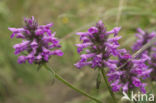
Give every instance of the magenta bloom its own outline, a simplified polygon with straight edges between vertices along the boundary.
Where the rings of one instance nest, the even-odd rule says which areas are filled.
[[[138,50],[144,45],[148,42],[154,37],[156,36],[156,32],[153,32],[149,33],[144,31],[140,28],[137,29],[138,33],[136,33],[137,40],[135,44],[134,44],[132,48],[134,50],[132,51],[137,51]],[[149,49],[153,49],[151,48],[155,49],[155,47],[151,47],[146,50],[149,51]]]
[[[141,49],[141,47],[147,43],[151,40],[152,40],[153,37],[156,37],[156,32],[152,32],[150,33],[146,32],[139,28],[137,29],[138,33],[136,34],[137,40],[135,44],[134,44],[132,48],[134,52],[135,51],[136,51],[140,49]],[[152,46],[147,49],[142,53],[138,56],[138,58],[142,56],[143,55],[147,55],[145,56],[149,58],[147,64],[148,62],[149,68],[152,68],[153,70],[151,74],[151,80],[156,81],[156,74],[155,76],[156,72],[156,41],[154,45],[155,46]]]
[[[107,31],[102,22],[103,21],[99,21],[96,25],[88,29],[88,32],[78,32],[77,35],[80,35],[80,41],[82,41],[82,43],[78,44],[76,44],[78,53],[81,53],[80,58],[81,56],[81,60],[74,65],[78,68],[82,68],[83,66],[87,66],[87,65],[91,67],[92,68],[98,68],[105,67],[106,65],[106,63],[110,56],[116,56],[120,54],[120,51],[116,49],[120,46],[118,42],[118,40],[122,37],[117,36],[118,32],[120,31],[120,27],[116,27],[112,30],[111,31]],[[110,34],[114,34],[115,35],[111,38],[109,38]]]
[[[152,69],[148,69],[150,68],[144,63],[148,60],[148,56],[147,58],[146,55],[143,55],[141,58],[137,59],[133,59],[131,55],[125,50],[125,51],[118,56],[118,60],[115,61],[117,62],[109,61],[110,66],[108,67],[111,67],[109,73],[107,75],[109,78],[109,82],[111,83],[112,89],[115,93],[116,92],[121,90],[126,92],[135,88],[140,88],[141,92],[145,93],[146,92],[145,89],[146,83],[143,83],[144,80],[149,77],[151,72],[152,72]],[[117,67],[120,67],[121,65],[122,67],[117,70],[116,66]],[[124,66],[122,66],[123,64]]]
[[[26,18],[24,19],[25,23],[25,26],[22,28],[7,28],[12,32],[11,38],[13,38],[14,37],[23,39],[22,43],[16,44],[12,47],[15,49],[15,55],[20,55],[18,58],[18,62],[19,64],[24,63],[27,61],[31,64],[33,63],[40,64],[47,62],[51,56],[51,55],[55,55],[62,56],[63,54],[63,52],[59,49],[57,48],[60,48],[59,42],[55,36],[55,31],[53,34],[50,28],[54,25],[52,23],[45,25],[37,25],[39,24],[35,21],[34,17],[31,18]]]

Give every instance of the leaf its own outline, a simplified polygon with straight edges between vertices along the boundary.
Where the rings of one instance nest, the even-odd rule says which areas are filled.
[[[99,89],[101,82],[101,76],[99,71],[97,76],[96,83],[96,89]]]
[[[38,65],[37,70],[38,71],[41,69],[42,65]]]
[[[54,71],[45,64],[42,65],[47,69],[47,70],[51,72],[51,75],[52,81],[55,77],[55,71]]]

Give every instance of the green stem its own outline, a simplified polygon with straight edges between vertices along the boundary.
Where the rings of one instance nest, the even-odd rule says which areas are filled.
[[[111,96],[113,101],[113,103],[117,103],[116,99],[111,87],[110,86],[108,82],[106,74],[103,68],[100,68],[105,82]]]
[[[85,92],[80,89],[79,89],[75,87],[70,83],[62,78],[61,76],[51,69],[45,64],[44,67],[49,71],[54,74],[56,79],[57,79],[72,89],[87,97],[97,102],[98,103],[103,103],[94,97],[92,96],[91,96]]]

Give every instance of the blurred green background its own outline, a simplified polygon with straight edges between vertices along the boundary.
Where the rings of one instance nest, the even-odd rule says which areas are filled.
[[[124,37],[120,40],[121,47],[125,47],[129,49],[135,40],[135,36],[136,28],[139,27],[149,31],[156,30],[156,0],[0,0],[0,103],[96,103],[74,91],[67,87],[63,84],[56,80],[52,80],[50,73],[43,68],[39,71],[37,71],[37,66],[34,65],[24,64],[19,65],[17,62],[17,56],[14,55],[12,46],[21,40],[14,39],[10,39],[11,32],[8,31],[8,27],[21,27],[23,24],[23,17],[29,17],[34,16],[38,20],[39,24],[45,24],[50,22],[54,23],[53,31],[57,32],[56,36],[61,40],[62,49],[64,53],[65,53],[63,57],[53,57],[49,63],[50,66],[66,79],[78,87],[86,91],[90,94],[100,99],[106,103],[111,103],[111,99],[108,92],[103,83],[101,85],[99,90],[96,89],[96,83],[97,71],[86,67],[80,70],[75,68],[73,65],[75,63],[79,60],[79,56],[76,49],[75,44],[79,42],[79,37],[74,34],[79,31],[87,31],[88,27],[95,24],[98,20],[102,19],[105,24],[108,30],[110,30],[117,25],[123,27],[119,34]],[[119,102],[122,95],[118,94]]]

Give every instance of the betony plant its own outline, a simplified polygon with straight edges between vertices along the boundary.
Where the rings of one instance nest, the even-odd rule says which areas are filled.
[[[54,77],[72,89],[89,98],[98,103],[103,103],[94,97],[92,96],[91,96],[82,90],[77,88],[64,79],[52,69],[50,67],[49,68],[47,64],[49,60],[52,55],[63,56],[63,52],[58,48],[61,48],[61,44],[60,46],[59,41],[55,36],[56,32],[53,32],[52,34],[51,28],[53,25],[53,23],[51,23],[44,25],[38,25],[38,24],[33,16],[32,18],[26,18],[24,19],[25,23],[25,26],[21,28],[8,28],[9,30],[13,32],[11,36],[11,38],[15,37],[18,38],[23,39],[22,43],[16,44],[12,47],[15,49],[15,55],[20,55],[18,58],[18,63],[21,64],[26,62],[27,61],[31,64],[36,64],[42,66],[44,66],[47,70],[51,72]]]
[[[118,49],[119,45],[118,41],[121,37],[122,36],[117,36],[119,31],[120,31],[121,27],[116,27],[109,31],[107,31],[107,29],[104,25],[102,21],[101,20],[95,25],[97,26],[90,27],[88,30],[88,32],[78,32],[77,35],[80,35],[80,41],[82,41],[82,43],[80,44],[76,44],[77,48],[77,52],[82,54],[80,56],[81,60],[75,64],[74,64],[77,68],[81,68],[85,66],[88,66],[92,68],[97,69],[102,72],[102,74],[107,85],[109,91],[113,99],[113,102],[115,103],[116,102],[114,94],[109,84],[106,76],[105,69],[106,67],[110,67],[110,65],[113,66],[110,63],[110,61],[113,61],[109,58],[112,56],[116,56],[115,57],[121,54],[124,50],[125,49]],[[111,38],[109,38],[112,33],[113,35],[113,37]]]
[[[107,29],[101,20],[96,23],[96,25],[89,28],[87,32],[79,32],[76,34],[80,36],[80,40],[83,43],[77,44],[77,51],[80,55],[80,61],[73,65],[80,69],[85,66],[88,66],[94,69],[96,69],[101,73],[112,98],[113,103],[118,103],[115,97],[114,92],[122,91],[127,92],[134,89],[139,88],[141,92],[146,93],[145,86],[146,86],[145,79],[151,77],[151,80],[155,80],[155,74],[150,74],[151,72],[155,73],[156,61],[155,63],[156,57],[156,47],[150,46],[156,43],[155,42],[156,32],[148,33],[139,28],[136,36],[139,38],[132,48],[132,50],[137,53],[132,55],[125,49],[119,49],[120,45],[118,42],[122,37],[117,35],[122,27],[116,27],[109,31]],[[64,53],[60,50],[61,46],[59,43],[59,40],[55,36],[56,32],[52,32],[51,29],[54,23],[50,23],[45,25],[39,25],[36,21],[34,17],[29,18],[24,18],[25,26],[21,28],[8,28],[12,33],[11,38],[17,37],[16,38],[22,39],[22,42],[13,46],[15,50],[14,54],[19,56],[17,60],[19,64],[25,63],[27,62],[31,64],[35,64],[40,66],[44,66],[47,70],[51,72],[54,77],[72,89],[89,98],[99,103],[103,103],[94,97],[91,96],[82,90],[77,88],[64,79],[52,69],[47,65],[50,58],[55,55],[59,56],[63,56]]]
[[[146,93],[145,87],[147,86],[145,79],[149,78],[151,73],[153,70],[154,61],[156,56],[150,57],[147,55],[147,51],[151,50],[150,48],[154,48],[152,50],[156,50],[156,49],[151,46],[154,43],[150,43],[150,41],[156,34],[153,32],[147,36],[140,28],[139,31],[144,35],[136,35],[142,40],[138,40],[136,44],[134,44],[133,51],[141,53],[135,57],[129,53],[126,49],[119,49],[120,44],[119,46],[118,40],[122,37],[121,36],[117,36],[119,31],[120,31],[121,27],[116,27],[111,30],[112,31],[107,31],[106,28],[102,22],[103,21],[99,21],[96,25],[97,26],[90,27],[87,32],[78,32],[77,35],[80,35],[80,41],[82,41],[82,43],[78,44],[76,44],[77,48],[77,51],[80,55],[80,61],[75,64],[74,65],[79,69],[85,66],[88,66],[95,69],[98,69],[102,74],[106,84],[111,95],[114,103],[117,102],[115,98],[115,96],[113,92],[124,91],[124,92],[128,92],[137,88],[139,88],[142,93]],[[144,46],[145,44],[145,51],[141,52],[140,52]],[[149,64],[153,66],[151,66],[147,65],[148,60],[149,62],[150,60]],[[113,37],[110,37],[111,34],[114,34]],[[141,36],[145,36],[144,38]],[[108,67],[108,71],[106,71],[107,69]],[[113,57],[114,59],[111,58]]]

